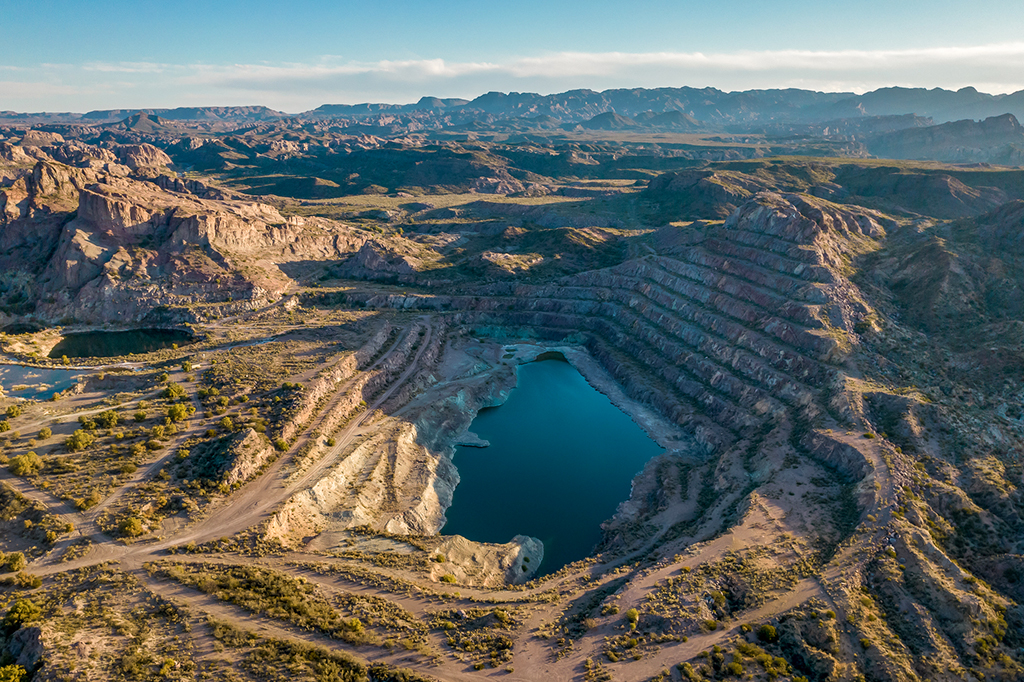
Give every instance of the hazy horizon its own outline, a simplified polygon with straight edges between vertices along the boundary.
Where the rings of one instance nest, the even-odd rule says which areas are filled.
[[[204,3],[184,2],[165,7],[115,1],[84,4],[52,0],[25,12],[0,49],[0,109],[22,112],[260,105],[287,112],[306,111],[324,103],[413,102],[424,96],[472,98],[488,91],[554,93],[583,88],[709,86],[728,91],[783,88],[860,93],[888,86],[958,89],[969,85],[997,95],[1024,89],[1024,45],[1016,31],[1024,20],[1024,5],[1001,0],[974,4],[967,13],[959,3],[914,0],[895,4],[871,0],[849,7],[826,7],[804,0],[790,0],[769,6],[749,0],[713,4],[657,1],[622,4],[599,0],[582,9],[576,3],[523,1],[514,7],[485,7],[464,1],[433,3],[394,2],[386,8],[349,3],[274,3],[269,1]]]

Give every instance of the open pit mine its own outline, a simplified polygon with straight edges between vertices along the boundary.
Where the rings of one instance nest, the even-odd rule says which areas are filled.
[[[625,108],[610,101],[538,114],[481,112],[471,103],[383,114],[318,110],[294,117],[243,110],[189,117],[154,111],[39,120],[0,118],[0,680],[581,680],[890,682],[1024,680],[1024,169],[1024,132],[1011,114],[976,124],[860,114],[813,132],[797,125]]]

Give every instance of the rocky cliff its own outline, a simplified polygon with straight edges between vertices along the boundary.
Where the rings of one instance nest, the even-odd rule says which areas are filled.
[[[271,206],[211,191],[204,184],[171,180],[165,175],[151,175],[152,167],[169,164],[168,157],[150,145],[123,145],[111,151],[103,148],[78,149],[64,144],[35,159],[20,147],[4,146],[5,180],[0,185],[0,247],[10,275],[32,279],[36,306],[8,310],[49,320],[78,316],[95,322],[139,320],[160,306],[239,300],[261,302],[278,297],[290,281],[275,265],[295,260],[339,258],[356,251],[366,238],[338,224],[322,219],[285,219]],[[79,168],[52,160],[53,156],[79,162]],[[94,167],[98,157],[104,161],[102,167]],[[81,162],[86,151],[90,162]]]

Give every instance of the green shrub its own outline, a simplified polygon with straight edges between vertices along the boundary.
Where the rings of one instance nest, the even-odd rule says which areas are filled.
[[[11,430],[10,422],[6,420],[0,420],[0,432],[7,432]]]
[[[632,608],[626,611],[625,617],[627,621],[631,627],[635,627],[638,621],[639,615],[638,609]]]
[[[41,618],[42,614],[42,609],[30,600],[20,599],[9,609],[3,620],[3,626],[11,631],[16,630],[28,623],[33,622]]]
[[[770,643],[777,641],[778,637],[777,631],[775,627],[769,624],[764,624],[758,629],[757,636],[759,640]]]
[[[279,438],[274,441],[274,445],[277,450],[282,452],[288,450],[288,443],[283,438]]]
[[[37,575],[20,572],[15,577],[15,584],[19,587],[25,589],[35,589],[41,587],[42,583],[42,578]]]
[[[131,516],[125,518],[119,523],[118,530],[123,537],[133,538],[142,535],[145,531],[142,521],[137,517]]]
[[[27,565],[27,560],[22,552],[12,552],[6,556],[6,565],[9,571],[16,572],[22,571]]]
[[[80,510],[85,511],[97,505],[101,500],[101,496],[97,490],[93,490],[89,496],[77,499],[75,502],[75,506]]]
[[[11,472],[18,476],[29,476],[37,474],[43,468],[44,464],[41,458],[33,450],[24,454],[11,458],[8,465]]]
[[[452,574],[445,574],[440,577],[440,581],[446,583],[452,584],[456,583],[456,577]]]
[[[180,422],[186,420],[194,411],[194,407],[183,403],[175,403],[168,408],[167,417],[173,422]]]
[[[52,435],[52,430],[48,427],[44,427],[39,431],[38,438],[41,440],[49,439]]]
[[[144,422],[147,418],[147,413],[143,410],[137,410],[133,415],[134,420],[137,422]]]
[[[101,427],[109,429],[114,427],[119,423],[120,419],[119,415],[114,410],[108,410],[96,415],[96,421]]]
[[[239,606],[249,611],[288,621],[304,630],[316,630],[355,645],[377,642],[375,636],[365,631],[362,621],[357,618],[343,618],[330,602],[314,585],[285,574],[265,568],[244,566],[230,567],[219,567],[208,565],[177,565],[163,565],[157,569],[160,574]],[[339,679],[334,676],[319,679]]]
[[[162,394],[165,399],[172,400],[176,400],[186,397],[186,390],[180,385],[175,383],[170,383]]]
[[[95,442],[95,436],[82,429],[78,429],[70,437],[65,440],[65,449],[69,452],[77,452],[85,450]]]
[[[12,664],[8,665],[0,666],[0,682],[23,682],[27,677],[27,672],[22,666]]]
[[[12,419],[20,416],[23,412],[23,408],[18,404],[14,404],[6,407],[6,413],[7,417]]]

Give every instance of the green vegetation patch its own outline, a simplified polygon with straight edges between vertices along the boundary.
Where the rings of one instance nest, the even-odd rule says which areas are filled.
[[[286,621],[304,629],[318,631],[329,636],[355,645],[379,643],[379,638],[365,630],[363,623],[357,618],[344,618],[315,586],[302,579],[265,568],[246,566],[224,566],[209,564],[193,564],[161,563],[146,566],[155,575],[168,578],[195,588],[254,613]]]

